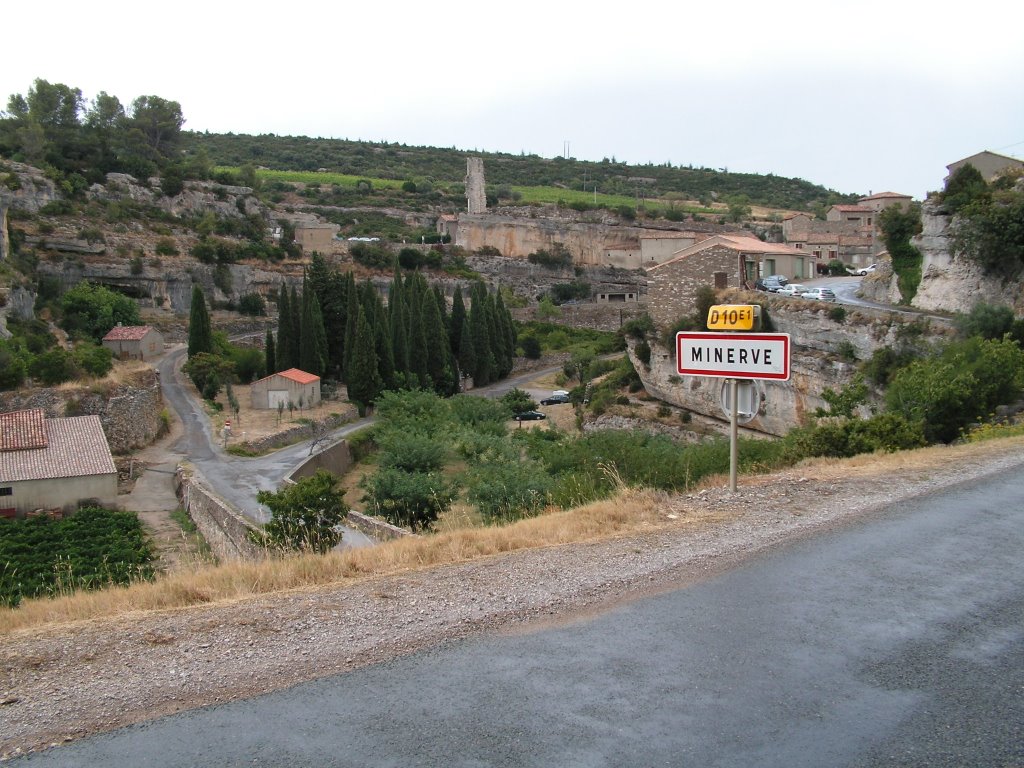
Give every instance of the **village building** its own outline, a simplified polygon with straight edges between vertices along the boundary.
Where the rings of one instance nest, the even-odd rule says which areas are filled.
[[[123,326],[119,324],[109,331],[102,339],[102,345],[111,350],[115,359],[124,360],[136,360],[149,361],[163,354],[164,342],[162,335],[155,329],[150,326]]]
[[[319,376],[292,368],[268,376],[250,384],[251,408],[256,409],[277,409],[280,405],[285,408],[294,407],[313,407],[321,402],[321,381]]]
[[[832,206],[827,212],[824,220],[817,219],[808,213],[797,213],[786,216],[782,223],[783,240],[787,245],[807,253],[815,266],[815,272],[823,272],[829,261],[839,261],[850,267],[863,267],[876,262],[884,246],[884,240],[879,224],[879,217],[888,208],[897,206],[903,211],[908,210],[913,201],[910,196],[893,192],[883,192],[862,198],[855,204],[840,204]]]
[[[38,510],[70,514],[83,503],[114,504],[117,496],[117,472],[99,417],[95,415],[74,417],[46,418],[42,408],[0,414],[0,517],[11,518],[29,515]]]
[[[720,290],[729,287],[752,288],[758,278],[776,274],[798,279],[811,276],[812,260],[803,252],[783,244],[764,242],[752,236],[727,234],[712,236],[681,250],[671,259],[647,269],[647,311],[658,326],[666,327],[693,310],[698,289],[705,285]]]
[[[986,181],[990,182],[1001,174],[1011,170],[1024,171],[1024,161],[1013,157],[989,151],[983,151],[947,165],[948,174],[944,180],[946,184],[960,168],[969,164],[975,167]]]

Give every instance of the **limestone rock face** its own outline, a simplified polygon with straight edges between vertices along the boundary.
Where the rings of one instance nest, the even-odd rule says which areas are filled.
[[[922,213],[923,232],[913,241],[922,254],[922,281],[911,304],[919,309],[968,313],[977,301],[1012,307],[1018,315],[1024,312],[1024,295],[1019,281],[1008,281],[988,275],[974,262],[952,254],[950,239],[951,218],[938,211],[937,206],[930,201],[925,203]]]
[[[9,173],[13,173],[17,180],[18,189],[12,189],[7,185],[0,185],[0,208],[19,210],[31,213],[38,213],[43,206],[61,197],[53,181],[47,178],[40,169],[21,163],[5,160],[3,165]]]
[[[829,307],[796,308],[784,299],[767,299],[767,307],[775,331],[791,335],[791,378],[788,382],[772,381],[759,382],[765,395],[761,413],[747,427],[773,435],[783,435],[795,427],[804,425],[817,408],[828,408],[822,394],[826,388],[839,391],[849,383],[860,361],[869,358],[876,349],[886,346],[898,346],[908,324],[916,322],[915,318],[885,310],[849,309],[841,321],[832,318]],[[648,340],[651,346],[650,367],[645,367],[634,354],[635,340],[629,339],[629,354],[648,393],[663,401],[713,419],[725,420],[720,401],[723,379],[692,376],[679,376],[676,372],[675,352]],[[936,341],[950,337],[955,331],[946,321],[933,320],[926,329],[927,341]],[[736,303],[748,303],[738,297]]]

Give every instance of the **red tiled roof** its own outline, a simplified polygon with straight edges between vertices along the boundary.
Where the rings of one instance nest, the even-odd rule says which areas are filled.
[[[105,474],[115,474],[116,470],[99,417],[95,415],[86,416],[45,419],[44,424],[47,440],[46,447],[27,450],[0,451],[0,481],[9,482],[28,480],[42,480]]]
[[[103,340],[120,340],[124,341],[135,340],[140,340],[151,330],[151,326],[114,326],[103,338]]]
[[[902,199],[912,199],[911,196],[893,192],[885,192],[881,193],[873,194],[860,199],[861,202],[870,200],[881,199],[891,199],[895,198]]]
[[[265,381],[273,376],[281,376],[297,383],[302,384],[308,384],[320,380],[319,376],[294,368],[292,368],[275,373],[265,377],[259,380],[260,382]]]
[[[47,438],[44,423],[44,411],[40,409],[31,409],[0,414],[0,452],[25,450],[45,448],[47,444]]]

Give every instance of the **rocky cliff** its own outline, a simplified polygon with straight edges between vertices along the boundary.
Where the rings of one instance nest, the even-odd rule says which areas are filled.
[[[928,311],[968,313],[978,301],[1011,307],[1017,315],[1024,314],[1024,288],[1020,281],[1008,281],[986,274],[981,267],[971,260],[957,256],[952,252],[950,234],[953,223],[951,217],[941,212],[935,200],[928,200],[922,206],[922,232],[911,243],[922,253],[922,278],[916,294],[911,302],[911,306]],[[863,280],[860,294],[867,299],[883,303],[898,304],[902,297],[898,288],[896,274],[888,266]]]
[[[835,305],[821,306],[774,297],[750,296],[736,292],[722,299],[731,303],[763,303],[771,320],[773,332],[790,333],[792,346],[791,378],[788,382],[759,381],[764,395],[762,410],[748,426],[752,429],[774,435],[783,435],[796,426],[804,425],[817,408],[828,408],[821,394],[827,388],[838,391],[850,383],[860,361],[868,359],[877,348],[899,346],[906,338],[922,339],[926,342],[948,338],[954,332],[947,322],[935,320],[926,321],[891,311],[847,308],[845,315],[833,312]],[[667,349],[655,340],[648,339],[652,351],[649,366],[644,366],[635,354],[636,339],[629,341],[630,357],[648,393],[668,403],[714,419],[724,419],[720,401],[723,379],[683,376],[676,374],[675,349]]]

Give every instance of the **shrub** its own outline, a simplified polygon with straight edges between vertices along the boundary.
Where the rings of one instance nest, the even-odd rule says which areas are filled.
[[[265,314],[265,301],[262,295],[258,293],[247,293],[240,297],[238,304],[238,311],[242,314],[252,316],[261,316]]]
[[[490,521],[514,519],[539,512],[548,505],[552,479],[536,461],[500,461],[476,463],[466,474],[467,497],[477,508],[484,517]]]
[[[524,355],[527,359],[536,360],[542,356],[542,348],[540,342],[536,337],[532,336],[522,336],[519,340]]]
[[[156,254],[163,256],[173,256],[178,254],[176,243],[171,237],[162,237],[156,242],[155,249]]]
[[[383,517],[394,525],[404,526],[414,530],[425,530],[433,524],[441,513],[448,509],[456,496],[457,488],[454,483],[448,481],[439,473],[408,472],[392,467],[381,469],[371,476],[365,477],[360,486],[367,490],[362,499],[372,513]]]
[[[842,305],[836,305],[829,308],[828,313],[828,318],[837,323],[841,324],[845,321],[847,314],[846,308]]]
[[[101,377],[106,375],[112,368],[112,351],[104,346],[85,343],[76,346],[73,354],[76,365],[92,376]]]
[[[651,352],[651,348],[649,344],[645,339],[636,345],[634,350],[638,360],[647,368],[650,369]]]

